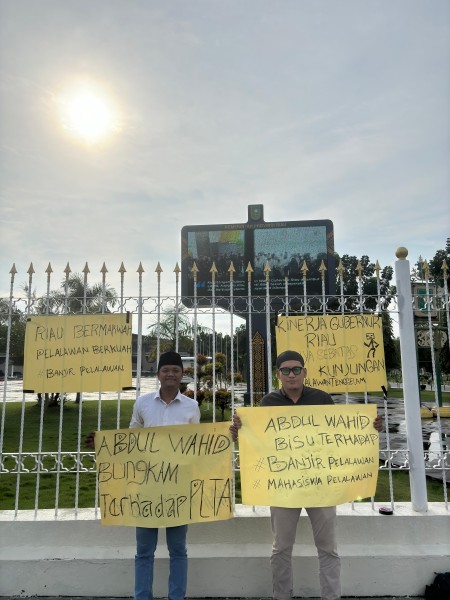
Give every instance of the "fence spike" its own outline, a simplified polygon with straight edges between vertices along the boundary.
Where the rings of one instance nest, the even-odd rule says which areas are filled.
[[[309,269],[308,268],[305,260],[304,260],[302,265],[301,270],[303,273],[304,280],[306,277],[306,273],[307,273]]]
[[[123,275],[126,271],[123,261],[122,261],[118,271],[120,273]]]
[[[230,281],[230,287],[232,283],[233,282],[235,270],[234,265],[232,260],[230,263],[230,268],[229,266],[228,270]]]
[[[141,262],[140,261],[137,271],[140,275],[144,272],[144,269]]]
[[[323,260],[322,259],[319,269],[319,270],[321,273],[323,279],[325,276],[325,272],[327,269]]]
[[[105,263],[105,262],[103,262],[103,265],[100,271],[104,276],[108,271]]]
[[[174,272],[178,275],[181,271],[180,267],[179,266],[178,262],[177,262],[175,267]]]
[[[362,279],[362,274],[363,268],[360,260],[359,259],[356,268],[356,270],[360,279]]]
[[[156,268],[155,271],[155,273],[156,271],[159,275],[163,270],[161,266],[159,260]]]
[[[377,275],[377,279],[381,278],[380,277],[380,273],[381,267],[378,260],[377,260],[375,264],[375,270]]]
[[[49,277],[50,275],[53,271],[52,266],[51,268],[51,264],[49,261],[49,263],[46,270],[44,271],[46,272]]]
[[[86,277],[89,272],[90,274],[90,270],[88,266],[88,263],[86,262],[84,267],[82,271],[85,275]]]
[[[64,270],[65,274],[66,272],[66,277],[68,277],[71,272],[71,269],[69,263],[68,261]]]
[[[210,270],[212,282],[212,283],[214,287],[216,276],[216,275],[218,272],[214,260],[213,262]]]
[[[18,272],[15,266],[15,263],[13,263],[12,267],[9,273],[14,277]]]
[[[33,264],[31,261],[30,264],[29,268],[27,272],[30,276],[35,273],[34,266],[33,268]]]

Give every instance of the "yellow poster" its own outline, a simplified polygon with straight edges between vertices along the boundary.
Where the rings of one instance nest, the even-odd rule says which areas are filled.
[[[131,314],[86,315],[59,315],[33,316],[28,318],[26,328],[23,391],[36,393],[120,391],[132,387],[132,333]]]
[[[232,442],[229,432],[229,423],[210,423],[195,425],[184,425],[102,431],[96,432],[95,440],[101,521],[102,525],[118,525],[148,527],[160,527],[175,526],[198,522],[225,520],[233,517],[232,486]]]
[[[319,388],[330,393],[381,391],[381,386],[387,386],[381,317],[374,315],[325,315],[321,316],[305,316],[279,317],[276,329],[277,354],[286,350],[296,350],[304,357],[307,370],[305,385]]]
[[[376,415],[376,405],[360,405],[348,405],[240,408],[236,411],[243,423],[239,433],[239,444],[242,502],[249,505],[292,507],[315,507],[332,506],[375,495],[379,458],[379,435],[372,425]]]

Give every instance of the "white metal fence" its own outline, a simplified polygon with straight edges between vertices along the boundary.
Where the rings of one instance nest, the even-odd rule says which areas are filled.
[[[230,270],[229,294],[224,295],[222,281],[220,297],[216,297],[212,272],[212,295],[207,304],[200,302],[194,284],[194,295],[183,305],[180,294],[180,270],[177,265],[166,281],[159,262],[151,281],[145,278],[141,263],[135,274],[129,275],[122,263],[116,279],[108,278],[106,266],[101,269],[101,283],[95,284],[87,264],[79,277],[74,277],[67,265],[62,278],[47,266],[45,293],[33,291],[36,284],[34,268],[30,265],[25,291],[18,286],[15,265],[10,271],[10,295],[0,300],[0,318],[3,352],[0,356],[0,368],[3,372],[3,394],[1,414],[0,473],[2,488],[1,509],[18,511],[33,508],[36,515],[41,508],[72,508],[76,511],[87,505],[98,505],[94,453],[84,446],[84,438],[90,429],[109,429],[128,426],[133,400],[141,393],[156,389],[157,379],[150,375],[151,363],[146,362],[149,352],[158,357],[168,339],[166,324],[173,332],[172,345],[179,351],[183,335],[191,338],[193,356],[200,352],[214,357],[217,352],[225,353],[232,411],[244,401],[244,395],[251,404],[261,391],[253,377],[255,360],[253,343],[245,349],[236,329],[246,323],[246,335],[253,340],[252,324],[256,315],[266,323],[264,344],[267,364],[272,365],[273,343],[270,325],[275,313],[294,314],[381,314],[386,310],[398,322],[402,352],[402,383],[405,399],[391,399],[389,395],[347,394],[335,396],[336,403],[375,402],[384,418],[385,430],[380,439],[380,472],[386,472],[389,491],[385,500],[395,506],[397,473],[410,472],[412,502],[421,510],[426,509],[425,477],[436,482],[442,500],[448,510],[447,492],[449,460],[450,419],[446,419],[440,406],[438,389],[434,384],[435,400],[429,403],[422,402],[422,407],[435,405],[434,417],[421,420],[421,404],[419,395],[413,308],[417,300],[411,294],[409,263],[403,255],[396,264],[398,296],[391,296],[382,285],[379,268],[375,268],[376,294],[364,294],[362,269],[357,271],[358,293],[345,295],[343,269],[336,269],[340,291],[332,296],[325,294],[325,279],[322,271],[322,295],[308,296],[307,270],[303,270],[303,295],[291,296],[287,276],[284,296],[270,295],[270,265],[266,265],[266,294],[257,296],[251,294],[251,269],[248,270],[248,295],[236,298],[233,293],[233,269]],[[15,360],[27,316],[40,314],[96,313],[129,313],[133,314],[134,348],[133,354],[135,391],[39,397],[23,393],[20,376],[21,366]],[[426,279],[423,283],[426,292],[421,297],[425,328],[432,340],[437,315],[447,332],[446,344],[449,339],[449,302],[446,282],[438,302]],[[215,421],[220,415],[216,395],[218,375],[213,369],[212,398],[202,406],[204,418]],[[431,380],[437,381],[437,355],[431,347]],[[195,363],[192,388],[196,391],[199,374]],[[147,338],[149,325],[153,333],[153,347],[148,347]],[[237,374],[244,364],[246,381],[242,384]],[[271,368],[266,386],[271,389]]]

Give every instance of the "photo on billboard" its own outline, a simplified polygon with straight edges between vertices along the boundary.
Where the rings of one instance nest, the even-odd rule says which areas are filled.
[[[321,293],[321,278],[319,268],[323,259],[325,266],[327,262],[327,229],[325,225],[303,226],[294,225],[279,228],[255,229],[253,253],[254,259],[254,276],[253,291],[256,295],[265,293],[266,283],[264,268],[267,263],[270,267],[270,289],[272,294],[284,295],[285,289],[285,278],[288,277],[290,295],[298,295],[303,293],[303,275],[301,268],[305,261],[308,268],[307,277],[309,295]]]
[[[233,274],[233,293],[240,295],[246,292],[246,282],[247,278],[245,270],[247,265],[245,261],[245,229],[212,229],[213,225],[206,228],[186,231],[184,250],[182,258],[182,285],[183,295],[193,296],[194,290],[194,276],[192,269],[195,261],[198,270],[197,275],[197,296],[212,296],[212,278],[211,269],[214,262],[217,272],[215,278],[215,294],[220,295],[228,295],[230,291],[230,274],[229,270],[232,263],[235,270]]]

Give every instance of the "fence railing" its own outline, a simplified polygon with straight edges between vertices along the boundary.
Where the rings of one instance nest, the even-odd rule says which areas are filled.
[[[365,292],[367,278],[359,264],[355,277],[356,293],[346,293],[348,285],[342,264],[337,269],[338,294],[326,294],[324,273],[322,272],[322,295],[308,295],[307,269],[303,269],[303,295],[290,295],[290,281],[287,275],[284,295],[271,296],[270,265],[266,265],[266,294],[252,295],[250,264],[247,295],[233,296],[233,269],[230,270],[229,294],[225,295],[222,281],[220,296],[215,294],[214,271],[211,275],[211,295],[206,302],[194,284],[194,296],[181,299],[178,266],[174,269],[175,281],[165,281],[159,262],[152,282],[144,281],[144,270],[140,264],[135,274],[129,276],[122,263],[116,277],[107,278],[106,265],[102,266],[100,283],[91,284],[92,278],[87,264],[80,275],[73,275],[67,264],[62,283],[49,264],[46,271],[45,293],[35,293],[35,269],[30,265],[27,284],[23,290],[16,283],[16,267],[11,268],[10,295],[0,300],[0,319],[3,353],[0,357],[3,385],[0,440],[0,474],[3,491],[0,509],[12,510],[54,508],[57,515],[59,509],[98,505],[94,454],[84,446],[84,437],[91,429],[110,429],[128,426],[132,405],[137,395],[157,388],[157,379],[152,374],[158,355],[169,346],[192,355],[203,353],[214,358],[218,352],[224,355],[226,373],[213,369],[210,400],[202,405],[202,418],[214,421],[222,416],[216,396],[217,387],[224,382],[230,393],[230,404],[225,416],[243,403],[253,404],[261,395],[261,382],[255,380],[255,363],[260,360],[258,344],[244,342],[255,338],[254,319],[265,322],[261,340],[268,368],[266,390],[272,388],[273,322],[276,315],[340,314],[345,315],[375,314],[388,317],[388,327],[399,325],[405,398],[392,398],[389,392],[378,396],[346,393],[334,396],[337,403],[375,402],[384,418],[385,430],[380,437],[380,474],[386,473],[386,493],[383,500],[394,506],[397,486],[404,488],[403,473],[409,472],[414,496],[414,479],[418,465],[433,488],[433,495],[448,508],[447,491],[449,460],[450,419],[445,418],[441,395],[436,384],[434,399],[420,402],[416,353],[415,323],[410,318],[417,301],[411,294],[409,265],[403,256],[396,264],[398,297],[393,291],[377,263],[370,271],[371,294]],[[27,318],[32,315],[126,313],[133,316],[133,350],[134,390],[111,393],[29,395],[22,391],[20,355]],[[447,332],[446,345],[449,339],[449,301],[446,281],[437,303],[425,280],[426,294],[421,296],[421,308],[431,340],[438,321]],[[439,381],[438,354],[432,343],[430,353],[431,375],[434,382]],[[195,363],[191,386],[196,398],[202,373]],[[434,405],[434,417],[421,420],[421,410]],[[144,295],[144,288],[152,291],[153,295]]]

